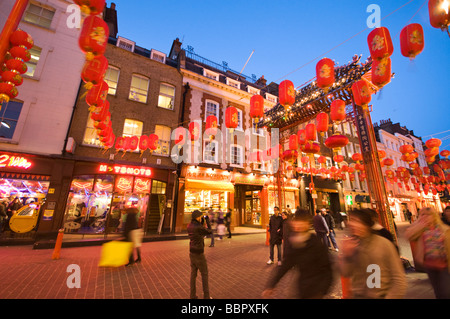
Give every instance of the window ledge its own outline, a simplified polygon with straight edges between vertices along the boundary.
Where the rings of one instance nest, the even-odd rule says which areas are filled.
[[[15,145],[19,145],[19,142],[18,141],[14,141],[9,139],[4,138],[0,138],[0,143],[5,144]]]

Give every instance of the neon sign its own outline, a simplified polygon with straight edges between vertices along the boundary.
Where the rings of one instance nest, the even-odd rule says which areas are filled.
[[[150,181],[151,180],[147,179],[136,178],[135,181],[134,190],[138,192],[149,192],[150,190]]]
[[[125,192],[133,190],[132,189],[133,184],[133,180],[132,178],[122,177],[117,180],[116,188],[120,189],[120,190]]]
[[[10,167],[15,168],[20,168],[29,169],[32,165],[32,163],[22,157],[19,157],[11,156],[3,154],[4,155],[0,155],[0,168],[6,168]]]
[[[120,165],[110,166],[102,164],[101,166],[100,164],[99,172],[104,173],[111,173],[125,175],[142,176],[146,177],[150,177],[152,173],[151,169],[150,168],[140,167],[135,167]]]

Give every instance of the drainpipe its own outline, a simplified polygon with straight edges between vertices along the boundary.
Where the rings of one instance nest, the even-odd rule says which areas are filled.
[[[78,98],[80,95],[81,90],[83,82],[84,81],[80,81],[80,83],[73,108],[70,121],[67,132],[63,147],[62,154],[64,157],[67,152],[66,153],[66,149],[67,145],[70,131],[71,129],[75,114],[75,111],[77,106]]]

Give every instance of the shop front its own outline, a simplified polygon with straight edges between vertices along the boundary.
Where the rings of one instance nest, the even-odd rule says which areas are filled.
[[[299,205],[300,207],[299,192],[299,182],[294,179],[284,179],[281,183],[281,190],[282,191],[278,192],[278,186],[275,178],[271,178],[271,182],[268,187],[268,214],[270,218],[274,213],[274,207],[277,206],[279,207],[281,211],[286,211],[289,209],[293,214]],[[281,200],[277,199],[281,195]]]
[[[66,234],[112,234],[122,232],[124,222],[126,217],[124,213],[126,208],[133,207],[138,209],[138,221],[139,227],[143,228],[145,234],[161,232],[165,218],[169,221],[167,209],[167,203],[168,182],[169,172],[148,167],[140,167],[127,165],[78,162],[75,166],[65,209],[63,227]]]
[[[313,177],[314,186],[310,182],[310,177],[302,178],[300,183],[301,203],[303,207],[309,210],[314,215],[316,210],[324,208],[333,212],[343,212],[345,209],[345,199],[343,191],[343,187],[340,182],[319,177]]]

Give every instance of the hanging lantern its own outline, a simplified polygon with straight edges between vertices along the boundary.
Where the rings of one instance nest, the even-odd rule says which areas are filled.
[[[151,151],[152,152],[158,148],[158,144],[159,138],[156,134],[150,134],[149,137],[148,142],[149,140],[149,145],[148,147]]]
[[[295,103],[296,92],[295,89],[294,85],[291,81],[287,80],[285,80],[280,83],[279,88],[279,102],[285,109],[286,110]]]
[[[297,135],[294,134],[290,136],[289,141],[289,149],[294,151],[298,149],[299,147],[298,139]]]
[[[446,0],[429,0],[428,4],[429,12],[430,23],[432,27],[437,28],[443,30],[448,29],[450,22],[450,3]]]
[[[406,144],[401,146],[400,146],[399,150],[403,155],[407,155],[407,156],[414,151],[414,149],[412,145]]]
[[[34,41],[32,37],[26,32],[20,29],[18,29],[12,33],[9,40],[10,40],[10,44],[13,46],[22,46],[29,50],[30,49],[34,46]]]
[[[96,108],[101,107],[104,105],[107,98],[109,87],[109,85],[104,81],[99,85],[95,86],[87,93],[86,98],[86,103],[90,106],[89,110],[91,111]]]
[[[4,102],[8,103],[10,100],[16,98],[18,95],[18,91],[16,87],[13,84],[4,82],[0,82],[0,107],[1,109],[1,104]]]
[[[372,83],[376,86],[380,88],[384,87],[387,84],[391,81],[391,77],[392,73],[391,70],[391,59],[389,58],[384,58],[386,59],[378,60],[374,60],[372,66]]]
[[[341,148],[346,146],[349,142],[349,140],[346,136],[337,134],[335,134],[327,139],[325,142],[326,147],[330,148],[336,151],[340,150]]]
[[[31,60],[31,55],[28,49],[24,46],[13,46],[9,51],[9,52],[14,59],[19,59],[25,61],[23,62],[27,62]]]
[[[189,125],[189,128],[190,138],[193,145],[199,138],[200,136],[200,124],[197,122],[191,122]]]
[[[175,145],[180,146],[184,145],[184,144],[186,140],[186,131],[184,127],[177,127],[175,130],[174,135],[175,133]]]
[[[383,150],[379,150],[378,153],[379,159],[384,159],[386,156],[386,152]]]
[[[411,59],[412,60],[419,54],[423,51],[424,47],[424,33],[423,29],[421,25],[416,23],[405,26],[402,30],[400,36],[401,51],[402,55]]]
[[[437,155],[439,154],[439,148],[435,147],[431,148],[429,148],[424,151],[425,156],[430,158],[430,160],[433,156],[433,158]]]
[[[1,77],[2,81],[12,83],[15,87],[19,86],[23,84],[23,79],[21,75],[18,72],[14,71],[7,70],[7,71],[2,72]]]
[[[391,170],[386,170],[385,174],[388,179],[393,179],[394,177],[394,172]]]
[[[321,164],[322,167],[326,167],[326,157],[324,156],[319,156],[319,158],[317,160],[319,164]]]
[[[90,61],[86,62],[83,68],[81,76],[83,80],[86,84],[85,85],[86,90],[91,90],[95,85],[100,85],[103,81],[104,76],[108,68],[108,60],[103,56],[98,57],[100,58],[95,58]]]
[[[229,107],[226,109],[225,116],[225,124],[228,129],[230,129],[231,135],[233,132],[233,130],[237,128],[239,123],[238,114],[238,112],[236,108],[234,107]]]
[[[337,124],[338,124],[346,118],[346,105],[344,101],[339,99],[338,100],[334,100],[331,104],[330,113],[331,120]]]
[[[448,150],[444,150],[440,152],[440,156],[445,157],[443,158],[448,158],[450,155],[450,151]]]
[[[74,0],[74,3],[80,6],[81,11],[87,15],[98,15],[102,13],[104,9],[106,0]]]
[[[102,107],[95,108],[90,114],[91,119],[95,121],[104,121],[109,113],[110,105],[109,101],[105,101],[105,102]]]
[[[433,148],[439,148],[441,146],[442,142],[441,140],[436,138],[434,138],[427,140],[425,143],[426,147],[430,149]]]
[[[322,112],[318,114],[316,118],[316,127],[318,132],[323,136],[324,136],[324,133],[328,131],[329,125],[329,117],[327,113],[323,112]]]
[[[363,157],[361,153],[355,153],[352,155],[352,159],[359,164],[363,159]],[[390,165],[385,165],[388,166]]]
[[[307,141],[315,141],[317,138],[317,134],[316,127],[314,123],[309,123],[311,124],[307,124],[305,128],[306,138]]]
[[[250,116],[253,120],[253,122],[256,126],[256,124],[260,119],[264,117],[264,98],[260,95],[255,95],[251,97],[250,104]]]
[[[391,56],[394,50],[392,40],[388,29],[384,27],[379,27],[370,32],[367,40],[371,56],[373,60],[379,60],[384,59]]]
[[[212,115],[211,115],[207,117],[206,121],[205,130],[206,128],[205,133],[210,136],[211,141],[212,140],[214,139],[218,129],[218,121],[216,116]]]
[[[306,144],[307,142],[306,134],[306,130],[304,129],[300,129],[297,134],[299,144],[302,145]]]
[[[390,158],[386,158],[383,160],[383,164],[388,167],[392,166],[394,164],[394,160]]]
[[[309,156],[303,156],[301,159],[302,164],[305,166],[310,163],[310,159]]]
[[[359,80],[352,85],[352,89],[354,100],[356,105],[363,107],[363,109],[368,107],[368,105],[371,101],[371,90],[366,81],[364,80]]]
[[[81,32],[79,39],[79,45],[81,49],[86,55],[86,59],[89,61],[93,59],[93,58],[97,58],[104,54],[107,46],[109,34],[109,28],[107,24],[103,19],[99,17],[94,15],[89,15],[85,20]]]
[[[298,152],[293,150],[288,150],[284,151],[282,156],[283,160],[287,161],[292,167],[293,164],[296,160],[298,156]]]
[[[141,135],[139,138],[139,149],[142,153],[148,149],[149,145],[149,137],[146,135]]]
[[[320,146],[318,143],[314,142],[308,142],[310,143],[306,143],[302,149],[303,152],[309,154],[316,154],[320,152]]]
[[[123,150],[125,146],[125,138],[123,137],[118,137],[116,140],[115,148],[119,150]]]
[[[336,163],[340,163],[344,161],[344,157],[341,155],[338,154],[334,156],[333,159]]]
[[[322,89],[326,92],[331,88],[335,81],[335,69],[334,71],[335,65],[334,63],[331,59],[327,58],[323,58],[317,63],[316,68],[317,86]]]
[[[5,64],[7,69],[8,70],[15,71],[21,74],[25,74],[27,72],[28,68],[25,62],[21,59],[16,59],[12,58],[12,59],[7,60]],[[0,73],[1,75],[1,71]]]

